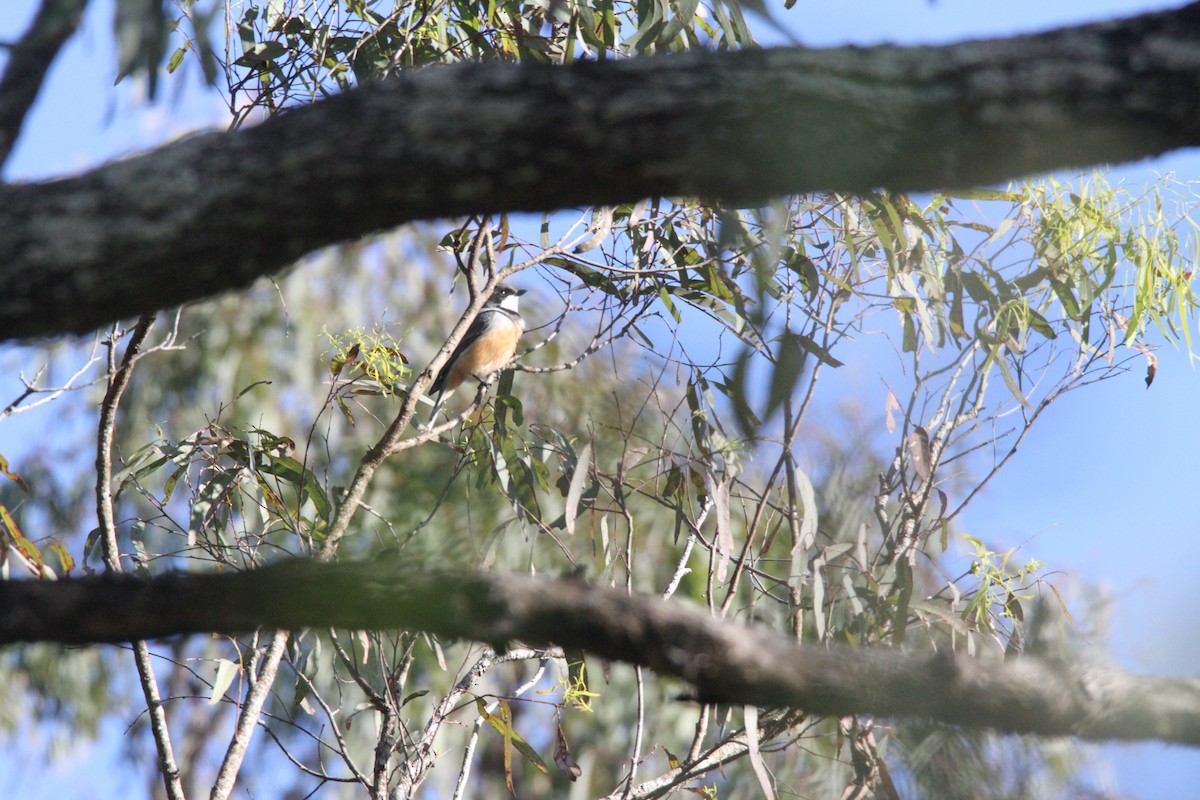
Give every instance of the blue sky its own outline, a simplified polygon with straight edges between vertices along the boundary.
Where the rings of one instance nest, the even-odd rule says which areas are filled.
[[[1016,458],[964,521],[967,531],[1001,547],[1025,543],[1023,553],[1105,587],[1113,600],[1108,652],[1124,668],[1148,674],[1190,675],[1200,661],[1198,594],[1193,575],[1200,551],[1191,484],[1199,472],[1200,419],[1195,412],[1200,380],[1184,352],[1160,348],[1160,371],[1149,391],[1137,373],[1080,392],[1054,406]],[[6,179],[36,179],[77,171],[116,156],[160,143],[201,125],[219,124],[224,106],[218,97],[200,90],[194,68],[184,83],[171,76],[160,83],[163,96],[156,105],[146,104],[129,84],[114,87],[110,3],[98,1],[90,10],[83,30],[56,64],[5,174]],[[942,42],[1042,30],[1058,26],[1182,4],[1129,0],[1004,0],[944,0],[935,4],[916,0],[800,0],[792,11],[776,13],[805,45]],[[1146,798],[1190,796],[1200,769],[1200,750],[1153,745],[1105,746],[1120,788]],[[1116,177],[1137,185],[1156,172],[1174,172],[1183,181],[1200,174],[1200,154],[1184,152],[1118,169]],[[12,40],[23,28],[36,4],[30,0],[10,0],[0,22],[0,40]],[[843,380],[878,392],[878,375],[867,364]],[[19,447],[20,425],[0,425],[0,453]],[[0,794],[15,774],[0,758]],[[36,788],[21,780],[19,788],[48,792],[47,782]],[[95,796],[114,796],[97,787]]]
[[[1121,667],[1143,674],[1195,675],[1200,653],[1200,594],[1193,574],[1200,551],[1200,522],[1192,500],[1199,464],[1200,420],[1195,412],[1200,380],[1184,351],[1160,348],[1160,370],[1149,391],[1136,372],[1067,397],[1048,411],[1016,458],[962,520],[966,531],[984,538],[996,549],[1024,544],[1022,553],[1104,587],[1112,601],[1108,653]],[[1059,2],[951,0],[936,3],[865,0],[859,2],[803,4],[807,19],[799,35],[804,45],[934,43],[1028,32],[1182,5],[1178,3],[1102,0]],[[1195,776],[1200,770],[1200,750],[1158,744],[1106,745],[1103,749],[1121,789],[1144,798],[1190,797],[1195,795]],[[1169,171],[1185,182],[1200,178],[1200,153],[1185,151],[1115,169],[1112,179],[1137,185]],[[880,385],[868,369],[862,376],[865,391]]]
[[[1124,668],[1144,674],[1195,675],[1199,658],[1200,598],[1193,567],[1200,555],[1200,523],[1191,499],[1199,463],[1200,420],[1195,412],[1200,380],[1184,351],[1160,348],[1160,370],[1149,391],[1136,372],[1065,398],[1048,412],[1015,459],[962,521],[967,531],[985,538],[997,549],[1025,543],[1022,553],[1104,587],[1112,601],[1108,653]],[[800,37],[804,44],[932,43],[1025,32],[1181,5],[1114,0],[1079,2],[891,2],[811,3]],[[1105,745],[1119,788],[1145,798],[1194,797],[1200,750],[1157,744]],[[1112,177],[1137,185],[1167,171],[1188,182],[1200,176],[1200,154],[1190,151],[1118,168]]]

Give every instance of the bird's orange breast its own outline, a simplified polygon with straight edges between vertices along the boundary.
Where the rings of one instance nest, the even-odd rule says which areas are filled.
[[[506,320],[471,345],[454,363],[447,377],[446,390],[454,390],[470,376],[481,382],[512,360],[522,329]]]

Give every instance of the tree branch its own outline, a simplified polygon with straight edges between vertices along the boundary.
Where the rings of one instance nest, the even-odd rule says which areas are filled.
[[[486,212],[547,210],[585,204],[615,204],[657,195],[704,196],[744,205],[789,192],[863,190],[879,186],[909,190],[984,184],[1057,168],[1132,160],[1200,143],[1200,2],[1177,10],[1010,39],[914,48],[787,49],[687,54],[555,67],[470,64],[416,71],[283,114],[251,129],[199,136],[59,182],[0,187],[0,286],[0,339],[86,331],[107,322],[240,287],[321,247],[415,220]]]
[[[802,648],[790,639],[716,619],[697,608],[585,585],[581,581],[406,571],[385,562],[354,565],[291,561],[258,570],[233,574],[171,574],[149,579],[117,574],[58,581],[0,581],[0,643],[51,641],[70,643],[118,642],[200,632],[235,633],[259,628],[340,627],[354,629],[404,628],[484,642],[501,652],[512,643],[582,649],[604,658],[642,665],[692,684],[700,701],[795,707],[817,714],[908,716],[1010,732],[1077,736],[1088,739],[1156,739],[1200,746],[1200,684],[1197,680],[1135,677],[1108,669],[1074,666],[1032,657],[995,663],[945,652],[930,656],[898,651]]]
[[[123,573],[117,536],[112,488],[112,453],[117,411],[121,398],[129,383],[136,358],[154,321],[155,315],[147,314],[142,316],[131,335],[119,368],[115,364],[115,350],[121,337],[115,328],[109,343],[110,370],[108,388],[101,403],[97,440],[96,481],[97,515],[104,562],[109,574]],[[159,756],[158,770],[163,780],[166,796],[172,800],[185,800],[181,775],[173,750],[165,708],[154,671],[150,650],[143,640],[132,641],[135,664],[146,703],[152,736]]]
[[[18,138],[26,117],[38,94],[51,64],[64,44],[77,31],[87,0],[43,0],[36,16],[21,40],[12,46],[0,83],[0,168],[6,163]]]

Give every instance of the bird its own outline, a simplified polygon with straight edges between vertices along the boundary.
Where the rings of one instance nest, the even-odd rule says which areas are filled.
[[[429,419],[432,424],[445,401],[469,376],[485,383],[514,357],[519,339],[525,331],[525,324],[518,310],[519,297],[527,290],[519,290],[500,283],[494,290],[436,378],[429,390],[437,396]]]

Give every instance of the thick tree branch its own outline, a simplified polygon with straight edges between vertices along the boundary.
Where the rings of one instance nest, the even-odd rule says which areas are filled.
[[[117,642],[199,632],[238,633],[264,626],[291,629],[328,626],[355,629],[403,628],[489,643],[500,652],[512,643],[582,649],[602,657],[641,665],[691,683],[700,701],[794,707],[821,714],[909,716],[1011,732],[1077,736],[1089,739],[1154,739],[1200,745],[1200,680],[1134,677],[1106,669],[1073,666],[1028,658],[996,663],[952,654],[918,655],[898,651],[803,648],[788,639],[716,619],[688,606],[589,586],[580,581],[407,572],[391,564],[331,565],[295,560],[248,573],[194,575],[172,574],[146,580],[126,575],[45,581],[0,581],[0,643],[51,641],[72,643]]]
[[[941,47],[801,49],[692,54],[558,67],[471,65],[417,71],[278,116],[253,129],[196,137],[62,181],[0,188],[0,339],[85,331],[107,322],[248,284],[323,246],[415,220],[483,212],[554,209],[582,204],[613,204],[653,195],[699,195],[741,205],[784,193],[818,190],[916,189],[983,184],[1056,168],[1130,160],[1200,143],[1200,9],[1200,2],[1172,11],[1035,35]]]
[[[30,27],[20,40],[11,46],[0,84],[0,168],[6,163],[17,140],[26,117],[38,94],[51,64],[64,44],[77,31],[87,0],[44,0]]]

